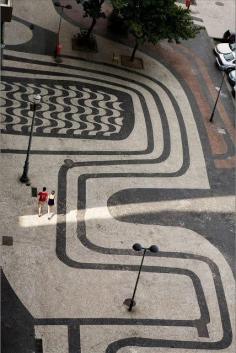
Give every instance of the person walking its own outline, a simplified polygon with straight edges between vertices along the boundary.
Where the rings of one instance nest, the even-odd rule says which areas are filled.
[[[185,0],[185,4],[187,8],[188,11],[189,9],[191,4],[191,0]]]
[[[54,206],[55,196],[55,192],[54,190],[52,191],[51,192],[48,198],[48,220],[50,220],[51,219],[53,215],[52,210]]]
[[[46,202],[48,198],[48,192],[46,191],[46,187],[43,187],[43,191],[40,191],[38,194],[38,216],[41,217],[42,215],[42,209]]]

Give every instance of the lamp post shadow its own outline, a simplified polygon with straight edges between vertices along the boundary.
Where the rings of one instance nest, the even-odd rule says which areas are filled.
[[[141,272],[145,256],[147,251],[149,251],[153,253],[157,253],[159,250],[157,246],[156,245],[152,245],[148,248],[142,247],[142,245],[138,243],[135,243],[133,246],[133,250],[136,251],[142,251],[143,249],[143,253],[140,266],[139,269],[138,274],[133,292],[132,298],[128,298],[122,303],[127,306],[128,306],[128,311],[132,312],[132,309],[136,304],[135,300],[134,300],[138,284],[140,277]]]

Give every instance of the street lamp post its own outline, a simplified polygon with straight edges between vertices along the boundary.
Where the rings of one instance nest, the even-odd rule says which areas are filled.
[[[55,60],[57,63],[61,63],[62,61],[62,59],[60,57],[60,50],[61,52],[60,43],[60,37],[59,39],[61,26],[62,17],[64,9],[72,9],[72,6],[68,4],[69,5],[61,5],[60,2],[55,2],[54,4],[55,6],[60,8],[61,11],[60,12],[59,26],[58,29],[56,42],[55,55]]]
[[[144,260],[145,255],[147,251],[149,251],[153,253],[157,253],[159,250],[157,246],[155,245],[153,245],[148,248],[142,247],[139,243],[135,243],[133,246],[133,250],[138,251],[144,250],[143,251],[143,253],[141,263],[139,269],[138,275],[136,281],[133,293],[132,298],[129,298],[124,301],[124,304],[128,306],[128,311],[132,311],[133,306],[137,305],[136,304],[134,300],[138,284],[142,268]]]
[[[26,159],[24,164],[23,173],[20,179],[21,182],[24,183],[29,184],[28,172],[29,166],[29,158],[30,154],[31,144],[33,133],[34,124],[36,112],[37,106],[40,102],[41,100],[41,96],[39,95],[35,95],[34,97],[34,101],[32,105],[33,116],[32,118],[30,134],[28,144]]]
[[[5,22],[1,21],[1,34],[0,32],[1,38],[0,48],[1,52],[1,68],[3,65],[3,49],[5,48],[4,39],[4,23]]]
[[[227,70],[225,71],[224,72],[222,76],[222,79],[219,90],[217,96],[212,112],[210,117],[209,122],[211,122],[212,124],[214,115],[216,108],[217,104],[220,94],[223,84],[226,72],[227,72]]]

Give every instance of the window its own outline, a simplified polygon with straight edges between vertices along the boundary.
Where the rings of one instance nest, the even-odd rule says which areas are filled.
[[[235,58],[234,57],[233,53],[226,53],[228,54],[224,54],[224,57],[226,61],[231,61]]]

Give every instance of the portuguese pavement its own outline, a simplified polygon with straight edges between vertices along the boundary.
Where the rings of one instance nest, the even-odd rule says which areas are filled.
[[[78,32],[74,19],[66,12],[62,24],[63,62],[57,65],[52,57],[59,17],[51,0],[35,1],[16,2],[14,9],[14,21],[7,26],[1,85],[1,110],[2,118],[1,153],[2,255],[2,353],[166,353],[235,352],[234,220],[234,185],[235,149],[234,104],[227,86],[223,86],[213,123],[208,122],[222,75],[215,69],[211,42],[204,30],[193,40],[179,44],[163,42],[155,47],[147,45],[136,54],[144,61],[144,70],[129,69],[112,61],[113,53],[127,55],[131,53],[130,38],[116,41],[109,35],[97,33],[98,53],[89,54],[71,51],[71,37]],[[34,94],[41,94],[42,100],[36,114],[29,169],[31,186],[22,185],[19,180],[24,162],[32,114],[30,107]],[[132,312],[128,312],[122,302],[132,294],[141,258],[131,247],[136,241],[146,247],[155,244],[160,249],[157,254],[147,253],[135,299],[137,303]],[[36,198],[31,196],[33,187],[39,191],[43,186],[56,191],[56,213],[49,221],[46,213],[38,219]],[[7,239],[13,241],[12,245],[5,245]]]

